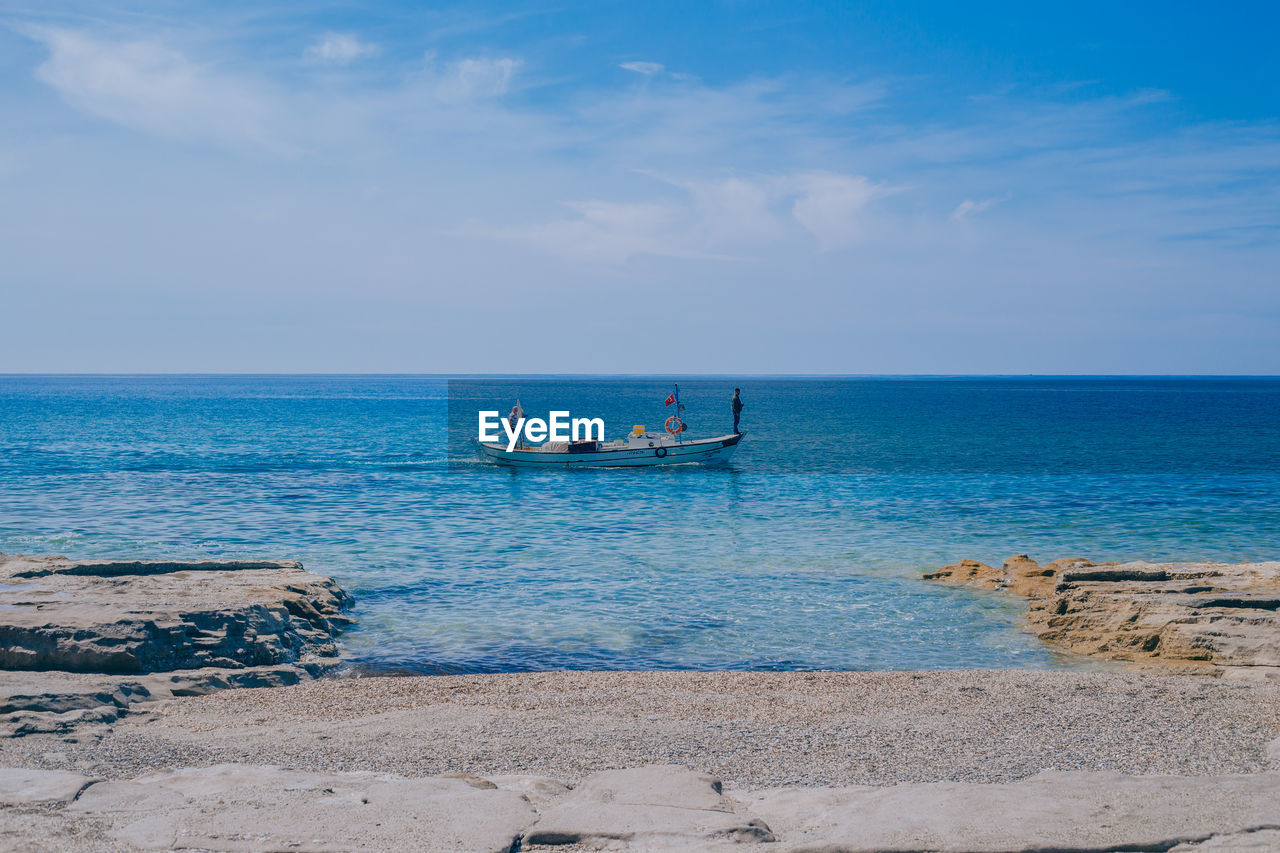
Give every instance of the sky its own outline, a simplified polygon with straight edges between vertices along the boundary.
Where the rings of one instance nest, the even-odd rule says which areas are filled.
[[[1280,9],[1265,3],[607,3],[91,2],[0,0],[0,372],[277,372],[743,374],[1280,374]]]

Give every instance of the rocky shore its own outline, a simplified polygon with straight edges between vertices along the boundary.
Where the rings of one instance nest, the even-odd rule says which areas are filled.
[[[934,579],[1025,594],[1032,603],[1030,623],[1065,647],[1108,658],[1159,658],[1164,672],[979,671],[802,673],[574,672],[399,678],[314,677],[334,670],[349,597],[332,581],[289,563],[96,563],[21,557],[0,559],[0,716],[0,849],[80,851],[195,850],[256,851],[308,850],[503,851],[564,850],[961,851],[1280,850],[1280,679],[1199,678],[1179,672],[1264,672],[1277,637],[1264,604],[1275,564],[1240,567],[1099,567],[1067,560],[1042,567],[1025,558],[998,569],[970,562],[947,568]],[[1185,602],[1180,621],[1161,621]]]
[[[1243,678],[1280,678],[1280,563],[1096,563],[1083,559],[1058,559],[1042,566],[1026,554],[1007,559],[999,569],[974,560],[965,560],[925,575],[925,579],[1017,595],[1027,599],[1026,627],[1045,642],[1075,653],[1179,672]]]
[[[0,556],[0,669],[9,670],[0,681],[0,734],[19,735],[39,731],[67,731],[80,724],[112,722],[136,702],[204,693],[214,689],[292,684],[325,671],[341,663],[334,636],[351,621],[343,612],[351,598],[329,578],[305,572],[299,563],[286,561],[228,562],[78,562],[59,557]]]

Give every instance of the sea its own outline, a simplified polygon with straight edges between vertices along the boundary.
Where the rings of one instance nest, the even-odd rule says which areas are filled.
[[[354,594],[357,624],[342,640],[353,673],[460,673],[565,669],[836,670],[1082,667],[1019,629],[1022,604],[1003,596],[923,582],[921,573],[967,557],[995,564],[1022,552],[1039,559],[1246,561],[1280,557],[1280,380],[1267,378],[856,377],[39,376],[0,376],[0,551],[87,559],[288,558],[334,578]],[[529,417],[557,409],[604,420],[611,439],[638,425],[658,430],[675,407],[664,403],[677,384],[690,437],[721,435],[731,430],[730,394],[742,388],[744,438],[729,466],[555,471],[503,468],[480,460],[466,431],[482,404],[505,413],[518,398]]]

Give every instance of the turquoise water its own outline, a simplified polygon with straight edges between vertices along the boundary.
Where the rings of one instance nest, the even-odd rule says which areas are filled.
[[[345,641],[357,665],[379,671],[445,672],[566,668],[894,668],[1066,666],[1018,629],[1019,603],[920,582],[920,571],[968,556],[994,563],[1014,553],[1111,559],[1270,559],[1280,554],[1280,381],[1265,379],[709,379],[681,383],[693,435],[727,432],[731,387],[743,387],[745,439],[731,467],[554,472],[502,469],[477,463],[455,446],[460,460],[448,465],[449,382],[425,377],[0,377],[0,550],[78,557],[263,557],[300,559],[311,569],[333,575],[356,594],[359,625]],[[517,393],[531,415],[565,404],[576,414],[603,415],[613,438],[637,423],[660,426],[670,382],[646,379],[494,379],[454,384],[454,420],[466,405],[491,397],[504,413]]]

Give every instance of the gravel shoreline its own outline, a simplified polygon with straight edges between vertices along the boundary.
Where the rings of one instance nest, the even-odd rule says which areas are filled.
[[[602,769],[676,763],[721,777],[732,787],[875,785],[933,781],[1009,782],[1049,769],[1191,776],[1260,772],[1276,765],[1266,748],[1280,733],[1280,684],[1111,672],[995,671],[803,673],[567,672],[453,676],[326,678],[286,687],[228,690],[141,707],[115,723],[66,738],[50,733],[0,741],[0,766],[57,768],[120,779],[150,771],[233,762],[327,771],[371,770],[408,775],[528,773],[575,781]]]

